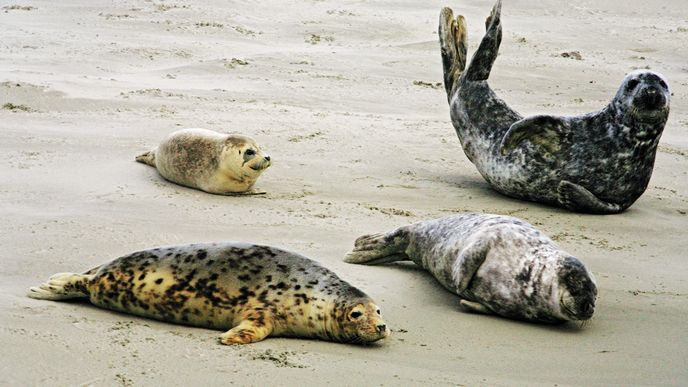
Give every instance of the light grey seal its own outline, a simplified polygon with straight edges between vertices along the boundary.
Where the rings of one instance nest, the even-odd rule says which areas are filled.
[[[69,273],[56,274],[39,287],[32,287],[28,295],[36,299],[59,300],[74,298],[88,298],[92,304],[109,309],[170,322],[228,331],[220,336],[222,344],[245,344],[262,340],[269,336],[285,336],[311,338],[350,343],[369,343],[388,337],[390,331],[382,319],[379,308],[366,294],[342,280],[334,273],[306,257],[273,247],[240,243],[213,243],[164,247],[141,251],[119,258],[81,274]]]
[[[500,18],[501,0],[497,2],[486,22],[487,31],[466,69],[466,28],[463,16],[454,17],[451,9],[445,7],[440,14],[439,33],[444,71],[444,82],[450,107],[451,120],[468,158],[473,162],[484,179],[498,192],[512,197],[564,207],[573,211],[604,214],[621,212],[633,204],[647,188],[653,169],[658,143],[669,114],[670,93],[665,78],[651,71],[634,71],[626,76],[614,98],[600,111],[579,116],[537,115],[525,118],[513,110],[493,92],[487,81],[498,52],[502,35],[502,26]]]
[[[258,178],[271,164],[271,158],[263,153],[257,143],[252,139],[245,136],[224,134],[205,129],[194,128],[175,131],[159,144],[157,148],[136,157],[136,161],[155,167],[163,178],[178,184],[216,194],[227,194],[248,193]]]
[[[460,297],[460,305],[470,310],[485,313],[492,313],[510,318],[549,323],[590,319],[594,311],[597,289],[593,275],[579,260],[559,248],[554,242],[531,225],[517,218],[488,214],[466,213],[408,225],[386,233],[363,236],[356,240],[354,249],[345,258],[346,262],[371,265],[410,260],[428,271],[447,289]]]

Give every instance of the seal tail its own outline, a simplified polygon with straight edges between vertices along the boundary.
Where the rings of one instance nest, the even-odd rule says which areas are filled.
[[[136,161],[150,166],[155,167],[155,150],[151,150],[151,151],[146,152],[136,157]]]
[[[408,234],[404,227],[402,227],[391,232],[367,235],[359,237],[355,242],[354,249],[345,256],[344,261],[348,263],[371,265],[383,264],[398,261],[410,260],[410,257],[405,253],[408,246]]]
[[[90,295],[87,285],[94,275],[85,274],[67,273],[59,273],[50,277],[48,281],[42,284],[38,287],[31,287],[28,294],[30,298],[49,300],[60,300],[76,298],[88,298]]]
[[[466,71],[465,77],[467,80],[476,81],[487,80],[497,56],[502,37],[501,12],[501,0],[498,0],[494,6],[490,15],[486,20],[486,26],[487,30],[477,50],[472,57],[471,62]]]
[[[465,19],[463,15],[458,15],[455,19],[451,8],[445,7],[441,10],[440,16],[438,33],[440,41],[441,53],[444,72],[444,85],[449,100],[456,89],[461,73],[466,69],[467,47],[467,33]]]

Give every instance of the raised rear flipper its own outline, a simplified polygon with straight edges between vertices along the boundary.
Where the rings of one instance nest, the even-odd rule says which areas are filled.
[[[500,153],[505,156],[518,146],[522,141],[527,140],[536,145],[541,147],[548,152],[552,154],[558,152],[561,147],[561,141],[568,129],[567,123],[562,118],[546,115],[537,115],[522,119],[512,124],[502,139],[500,146]]]
[[[625,208],[618,204],[606,202],[598,198],[591,192],[585,188],[579,185],[563,179],[558,185],[559,203],[566,208],[575,211],[602,214],[608,214],[619,213]]]
[[[348,263],[374,265],[406,260],[410,259],[405,251],[408,246],[408,234],[405,230],[404,226],[388,233],[373,234],[360,237],[355,241],[354,249],[345,256],[344,261]]]
[[[448,98],[450,100],[455,91],[459,79],[466,66],[467,46],[465,18],[461,15],[454,19],[453,11],[450,8],[446,7],[442,9],[440,16],[438,36],[439,34],[444,73],[444,83]]]
[[[500,16],[501,14],[501,0],[498,0],[492,10],[491,15],[487,18],[486,23],[487,30],[477,50],[474,54],[469,65],[464,78],[471,81],[476,81],[487,80],[491,71],[493,65],[497,57],[502,37],[502,29]]]

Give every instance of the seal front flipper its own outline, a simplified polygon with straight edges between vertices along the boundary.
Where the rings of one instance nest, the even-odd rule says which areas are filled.
[[[466,66],[467,47],[466,28],[465,18],[461,14],[454,19],[453,12],[450,8],[446,7],[441,10],[439,25],[439,29],[438,33],[440,42],[442,59],[444,72],[444,83],[448,98],[450,100],[456,88],[459,79]]]
[[[501,0],[498,0],[492,10],[491,15],[487,18],[486,23],[487,30],[477,50],[474,54],[468,67],[465,74],[465,78],[470,81],[480,81],[487,80],[491,71],[493,65],[497,57],[502,37],[501,12]]]
[[[266,324],[260,325],[255,322],[247,320],[244,320],[238,325],[226,332],[220,336],[220,342],[226,345],[243,344],[247,344],[260,341],[266,338],[272,331],[272,327]]]
[[[456,285],[456,291],[459,295],[467,289],[474,276],[486,258],[490,244],[489,239],[483,238],[478,238],[477,240],[469,244],[461,253],[456,261],[452,270],[453,283]]]
[[[227,192],[222,194],[222,195],[229,196],[246,196],[263,195],[267,194],[267,191],[264,191],[255,189],[251,189],[251,190],[244,192]]]
[[[356,239],[354,249],[345,256],[344,261],[348,263],[371,265],[383,264],[396,261],[411,260],[405,251],[409,242],[406,227],[402,227],[388,233],[384,233],[365,235]]]
[[[492,314],[492,313],[488,308],[481,304],[476,302],[470,301],[463,299],[461,299],[459,303],[460,306],[464,309],[471,312],[486,314]]]
[[[546,115],[537,115],[522,119],[512,124],[504,136],[499,146],[501,155],[506,155],[518,146],[523,140],[528,140],[535,145],[541,146],[548,152],[554,154],[561,148],[560,144],[561,140],[567,129],[567,124],[562,118]]]
[[[608,214],[618,213],[626,209],[618,204],[606,202],[598,198],[591,192],[585,188],[579,185],[563,179],[558,186],[559,202],[562,206],[571,210],[591,213]]]

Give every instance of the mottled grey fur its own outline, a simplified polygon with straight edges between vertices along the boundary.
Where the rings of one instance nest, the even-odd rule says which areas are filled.
[[[226,345],[258,341],[268,336],[289,336],[315,338],[344,342],[370,342],[386,337],[390,331],[381,319],[379,310],[368,296],[339,278],[336,274],[303,256],[272,247],[239,243],[214,243],[164,247],[137,252],[117,259],[82,274],[67,273],[57,274],[40,287],[32,288],[29,294],[33,298],[57,300],[83,297],[100,307],[170,322],[229,331],[221,337]]]
[[[399,228],[390,232],[360,237],[356,240],[354,250],[345,257],[346,262],[372,265],[396,261],[409,260],[429,271],[444,287],[461,298],[461,305],[473,311],[492,313],[511,318],[542,322],[561,322],[571,320],[586,320],[592,317],[597,291],[593,275],[579,260],[562,250],[549,238],[525,221],[511,217],[486,214],[466,213],[417,223]]]
[[[539,115],[524,118],[513,110],[493,92],[487,81],[501,42],[502,28],[500,17],[501,1],[498,1],[486,22],[487,30],[467,69],[466,62],[465,22],[461,16],[454,20],[452,9],[446,8],[441,11],[439,32],[447,93],[452,121],[465,153],[488,183],[500,193],[514,197],[563,207],[573,211],[595,213],[618,213],[632,205],[646,189],[652,173],[658,143],[668,117],[670,93],[666,82],[662,76],[650,71],[634,71],[627,75],[613,100],[600,111],[574,117]]]

